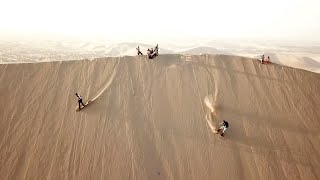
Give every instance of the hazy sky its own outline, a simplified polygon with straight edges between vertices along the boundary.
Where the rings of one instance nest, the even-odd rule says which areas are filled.
[[[138,37],[150,38],[191,36],[196,37],[220,37],[239,38],[243,37],[307,39],[311,39],[320,40],[320,0],[218,0],[163,0],[159,1],[141,0],[30,0],[5,0],[0,2],[0,34],[9,33],[32,34],[45,33],[72,36],[101,36],[117,38],[126,38],[139,39]]]

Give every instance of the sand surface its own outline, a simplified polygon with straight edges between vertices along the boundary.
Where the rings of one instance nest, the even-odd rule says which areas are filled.
[[[0,64],[0,179],[69,179],[223,179],[291,179],[320,179],[320,92],[320,75],[315,73],[274,64],[262,65],[258,61],[234,56],[216,55],[186,56],[176,55],[161,55],[153,60],[148,60],[143,57],[104,58],[92,60],[20,64]],[[231,124],[224,139],[210,130],[223,119]],[[93,103],[76,113],[77,102],[75,92],[80,93],[85,100],[94,99]],[[214,112],[210,113],[210,104]]]

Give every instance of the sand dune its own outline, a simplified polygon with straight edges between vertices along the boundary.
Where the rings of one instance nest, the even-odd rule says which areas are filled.
[[[292,55],[288,54],[270,53],[266,53],[265,55],[270,57],[272,60],[272,62],[279,64],[288,66],[296,68],[303,69],[314,72],[319,73],[320,73],[320,62],[317,61],[311,58],[305,57],[299,57]]]
[[[180,55],[161,55],[153,60],[148,60],[143,57],[102,58],[93,60],[71,61],[24,64],[0,64],[0,179],[162,179],[312,179],[320,179],[320,143],[319,139],[320,117],[320,75],[315,73],[274,64],[262,65],[258,61],[234,56],[216,55],[186,56]],[[230,126],[226,133],[226,138],[222,139],[212,132],[209,123],[213,127],[223,119],[229,120]],[[85,100],[94,99],[93,103],[79,112],[74,112],[77,105],[75,92],[81,93]]]

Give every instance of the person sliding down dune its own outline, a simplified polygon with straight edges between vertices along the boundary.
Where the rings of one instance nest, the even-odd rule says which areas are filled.
[[[222,124],[222,125],[217,131],[219,134],[220,130],[222,130],[222,133],[220,134],[223,138],[224,134],[225,130],[226,131],[229,126],[228,122],[224,120],[222,121],[224,122],[218,124]]]
[[[82,103],[83,107],[85,107],[84,102],[83,104],[82,98],[79,94],[78,96],[78,93],[74,94],[77,96],[79,105],[79,111],[81,109],[81,105]]]

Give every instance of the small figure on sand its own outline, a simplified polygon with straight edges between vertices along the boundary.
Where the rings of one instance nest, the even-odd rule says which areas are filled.
[[[81,103],[83,107],[85,107],[84,102],[83,104],[82,98],[79,94],[78,96],[78,93],[74,94],[77,96],[79,105],[79,111],[81,108]]]
[[[158,43],[155,48],[154,52],[158,55]]]
[[[270,63],[270,57],[268,55],[266,62],[266,63]]]
[[[139,45],[136,49],[138,53],[138,55],[143,55],[141,51],[140,52],[140,48]]]
[[[270,63],[271,63],[270,58],[270,57],[269,55],[266,59],[264,53],[261,57],[261,64]]]
[[[223,138],[224,136],[224,134],[227,129],[229,126],[228,122],[224,120],[222,121],[224,122],[218,123],[222,125],[217,131],[219,134],[222,129],[222,133],[220,134]]]
[[[147,55],[149,59],[153,59],[151,58],[154,51],[153,52],[153,48],[147,50]]]
[[[265,63],[264,62],[265,57],[264,54],[261,56],[261,64]]]
[[[151,53],[151,51],[148,47],[147,52],[147,56],[149,57]]]
[[[152,59],[156,57],[157,55],[158,57],[158,52],[159,48],[158,47],[158,43],[153,51],[153,48],[147,50],[147,55],[149,59]]]

